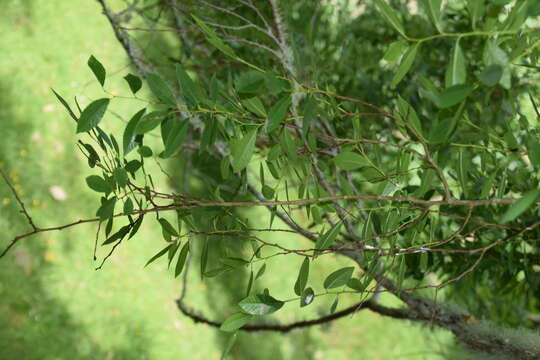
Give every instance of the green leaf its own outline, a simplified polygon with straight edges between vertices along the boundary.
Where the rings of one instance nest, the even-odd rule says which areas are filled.
[[[103,98],[92,102],[84,109],[78,121],[77,128],[77,133],[86,132],[97,126],[103,117],[110,101],[111,100],[107,98]]]
[[[165,148],[164,152],[159,157],[165,158],[169,157],[175,154],[180,148],[185,140],[189,122],[188,120],[179,121],[175,120],[175,122],[170,131],[167,137],[164,142],[165,144]]]
[[[181,90],[182,95],[189,105],[194,106],[197,104],[197,98],[195,92],[195,86],[193,80],[189,76],[185,70],[178,63],[176,66],[176,70],[179,86]]]
[[[406,37],[403,25],[401,21],[394,10],[387,4],[385,0],[374,0],[379,10],[382,14],[386,21],[390,23],[390,25],[404,37]]]
[[[189,250],[189,242],[186,242],[182,248],[178,257],[177,263],[175,269],[175,277],[179,276],[183,270],[187,257]]]
[[[484,68],[478,76],[479,80],[485,85],[489,87],[496,86],[494,85],[498,84],[502,77],[504,69],[498,64],[491,64]]]
[[[100,219],[100,220],[104,220],[110,217],[114,214],[114,208],[117,200],[116,196],[115,196],[110,199],[106,200],[97,211],[96,214]]]
[[[269,110],[268,117],[265,127],[267,133],[271,133],[272,131],[276,130],[285,119],[287,114],[288,109],[291,103],[291,99],[289,95],[283,97]]]
[[[145,267],[147,266],[159,258],[166,254],[173,245],[174,244],[169,244],[171,245],[168,245],[152,257],[145,265]]]
[[[231,47],[226,44],[220,39],[218,37],[212,28],[211,28],[203,21],[199,19],[199,18],[192,14],[193,18],[206,35],[207,40],[219,50],[229,57],[233,58],[238,60],[238,58]]]
[[[274,198],[275,193],[274,189],[273,189],[267,185],[264,185],[261,190],[263,195],[266,199],[270,199]]]
[[[138,121],[135,127],[134,132],[136,134],[144,134],[151,131],[161,124],[161,123],[168,114],[168,111],[156,111],[148,114]]]
[[[265,272],[266,268],[266,264],[263,264],[259,269],[255,277],[255,281],[256,280],[262,276]]]
[[[153,153],[150,147],[146,146],[140,146],[138,149],[138,153],[143,157],[150,157],[154,154]]]
[[[131,229],[131,225],[127,225],[125,226],[124,226],[118,231],[103,242],[102,245],[106,245],[117,241],[122,239],[128,234]]]
[[[346,286],[350,288],[357,291],[362,292],[365,290],[367,284],[364,284],[360,279],[356,278],[352,278],[347,282]]]
[[[266,315],[277,311],[284,305],[283,301],[278,300],[267,294],[259,294],[257,295],[252,295],[245,298],[238,303],[241,309],[246,313],[252,315]]]
[[[453,117],[454,118],[448,118],[438,122],[438,123],[431,131],[429,139],[429,143],[433,145],[443,143],[447,141],[454,130],[456,123],[457,118]]]
[[[476,30],[477,28],[476,23],[483,17],[485,8],[485,0],[467,0],[467,6],[471,20],[473,29]]]
[[[124,214],[128,215],[133,213],[134,206],[133,205],[133,201],[130,199],[132,198],[127,198],[124,204],[123,210]]]
[[[500,222],[504,224],[505,223],[512,221],[525,212],[528,208],[532,206],[540,196],[540,189],[536,189],[528,192],[524,194],[522,198],[521,198],[513,204],[510,207],[501,218]]]
[[[417,114],[414,108],[399,95],[398,96],[398,100],[397,102],[400,115],[403,121],[409,123],[412,127],[418,134],[419,136],[423,136],[421,124]]]
[[[300,306],[303,307],[308,305],[312,303],[315,297],[315,295],[313,290],[310,286],[303,291],[300,301]]]
[[[331,247],[335,241],[335,240],[341,229],[342,224],[343,223],[339,222],[336,224],[328,231],[323,235],[319,237],[316,243],[315,248],[315,249],[320,250],[324,250]]]
[[[318,111],[317,106],[317,102],[313,96],[309,96],[306,101],[303,114],[302,129],[302,135],[305,140],[310,128],[311,122],[317,120]]]
[[[406,40],[400,40],[391,43],[385,53],[383,57],[384,60],[388,62],[397,62],[407,50],[409,47],[409,42]]]
[[[125,187],[127,184],[128,180],[128,176],[126,170],[123,168],[117,168],[113,171],[113,175],[116,182],[120,187]]]
[[[331,289],[346,285],[351,278],[355,268],[353,267],[344,267],[344,268],[337,270],[332,273],[325,279],[324,284],[324,289]]]
[[[258,71],[251,70],[242,73],[236,78],[234,82],[234,86],[237,92],[241,94],[262,94],[264,90],[265,79],[266,79],[264,74]]]
[[[396,87],[410,70],[413,64],[420,46],[420,43],[417,44],[409,48],[401,60],[399,65],[393,78],[391,84],[392,89]],[[378,0],[381,1],[383,0]]]
[[[254,97],[242,100],[242,104],[251,112],[256,115],[265,118],[267,115],[266,110],[262,102],[259,97]]]
[[[225,360],[236,341],[237,337],[237,333],[235,331],[228,340],[226,345],[221,356],[220,360]]]
[[[86,178],[86,182],[89,187],[93,190],[97,192],[100,192],[108,194],[109,193],[113,190],[110,184],[105,180],[101,177],[97,175],[91,175]]]
[[[527,143],[528,155],[529,158],[532,164],[538,169],[540,169],[540,142],[535,138],[531,137]]]
[[[336,165],[343,170],[353,170],[358,169],[363,167],[367,167],[371,166],[370,162],[362,156],[356,153],[350,151],[346,151],[339,154],[335,156],[333,160]]]
[[[330,310],[330,314],[332,314],[336,311],[339,301],[339,296],[336,296],[335,300],[334,301],[331,306]]]
[[[221,324],[220,329],[221,330],[227,332],[233,332],[239,329],[245,325],[245,324],[254,316],[240,312],[234,314],[229,317]]]
[[[142,166],[142,163],[140,161],[136,160],[132,160],[127,163],[124,168],[130,173],[133,174]]]
[[[178,233],[174,227],[164,218],[159,218],[159,222],[162,228],[162,230],[173,236],[179,236]]]
[[[134,95],[142,88],[142,81],[138,76],[131,74],[127,74],[124,78],[128,84],[130,88],[130,89]]]
[[[106,71],[102,64],[92,55],[91,55],[87,63],[90,68],[101,85],[104,86],[104,84],[106,76]]]
[[[157,75],[153,73],[146,73],[146,78],[149,86],[152,92],[158,99],[167,104],[172,106],[176,106],[176,101],[174,96],[170,89],[166,83],[162,78]]]
[[[441,93],[439,98],[440,100],[439,105],[438,103],[439,108],[443,109],[451,107],[460,103],[464,100],[473,92],[474,88],[472,85],[464,84],[459,85],[455,85],[445,90]]]
[[[301,296],[304,290],[308,280],[309,274],[309,258],[305,257],[300,269],[298,276],[298,277],[294,286],[294,291],[296,295]]]
[[[466,83],[466,69],[465,58],[462,50],[459,44],[460,39],[459,37],[452,51],[450,62],[447,68],[445,78],[445,84],[447,88],[455,85],[462,84]]]
[[[63,98],[63,97],[58,94],[55,90],[51,88],[52,91],[56,97],[65,108],[68,112],[71,117],[76,121],[78,121],[77,116],[74,114],[69,105]]]
[[[123,152],[125,157],[132,149],[136,147],[135,141],[136,137],[135,130],[139,121],[142,118],[146,111],[146,107],[136,113],[129,121],[124,131],[123,136]]]
[[[442,33],[442,29],[440,21],[441,19],[441,0],[422,0],[421,5],[423,6],[424,10],[433,24],[437,29],[438,31]]]
[[[255,149],[255,145],[257,136],[257,130],[256,128],[249,131],[240,139],[238,139],[231,144],[232,160],[232,164],[234,172],[238,173],[244,169],[249,163]]]

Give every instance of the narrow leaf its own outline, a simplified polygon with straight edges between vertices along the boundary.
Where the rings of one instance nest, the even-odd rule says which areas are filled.
[[[164,248],[161,250],[148,261],[145,265],[145,267],[149,265],[149,264],[153,262],[164,255],[168,252],[170,247],[174,245],[173,244],[169,244],[171,245],[168,245]]]
[[[176,101],[173,94],[170,89],[166,83],[162,78],[157,75],[153,73],[146,73],[146,78],[149,86],[152,92],[158,99],[167,104],[172,106],[176,106]]]
[[[288,109],[291,103],[291,99],[289,95],[283,97],[269,110],[268,117],[265,127],[267,134],[277,129],[280,125],[285,119],[287,114]]]
[[[162,228],[162,230],[173,236],[179,236],[178,233],[175,228],[171,225],[169,221],[168,221],[164,218],[159,218],[159,222]]]
[[[395,11],[387,4],[385,0],[375,0],[375,3],[385,19],[397,31],[404,37],[406,37],[403,25],[401,21]]]
[[[259,294],[257,295],[252,295],[245,298],[238,303],[240,307],[245,313],[253,315],[266,315],[277,311],[284,305],[283,301],[278,300],[267,294]]]
[[[335,288],[346,285],[349,281],[354,271],[354,267],[347,267],[337,270],[332,273],[325,279],[324,284],[324,289],[330,289]]]
[[[420,46],[420,43],[418,43],[407,50],[400,63],[392,80],[391,84],[391,88],[395,88],[401,81],[409,71],[413,64]],[[378,0],[381,1],[383,0]]]
[[[195,86],[192,79],[189,76],[182,66],[178,64],[176,66],[176,70],[179,86],[181,90],[182,95],[188,104],[188,105],[195,106],[197,103],[197,98],[195,94]]]
[[[348,152],[343,152],[337,155],[333,160],[336,165],[340,168],[344,170],[353,170],[358,169],[363,167],[367,167],[371,166],[370,162],[362,156],[358,154],[353,152],[347,151]]]
[[[136,145],[135,140],[136,136],[135,131],[138,123],[146,112],[146,107],[136,113],[129,121],[124,131],[123,136],[123,152],[125,157]]]
[[[304,290],[308,280],[309,274],[309,258],[305,257],[300,269],[298,276],[298,277],[294,286],[294,291],[296,295],[301,296]]]
[[[459,37],[452,51],[452,55],[446,72],[445,79],[445,84],[447,88],[455,85],[462,84],[466,83],[466,71],[465,58],[463,52],[459,43],[460,40]]]
[[[515,219],[523,213],[536,202],[536,201],[540,196],[540,189],[536,189],[528,192],[523,195],[523,197],[510,206],[510,207],[501,218],[501,223],[506,223],[511,221]]]
[[[315,248],[315,249],[319,250],[323,250],[331,247],[335,241],[335,240],[341,229],[342,224],[343,223],[339,222],[336,224],[328,231],[323,235],[319,237],[316,243]]]
[[[229,317],[221,324],[220,329],[221,330],[227,332],[233,332],[239,329],[245,325],[245,324],[254,316],[240,312],[234,314]]]
[[[257,128],[251,130],[240,139],[235,141],[231,146],[232,148],[232,164],[234,172],[238,173],[244,169],[249,163],[255,149],[255,144],[257,136]]]
[[[177,263],[175,269],[175,277],[177,277],[182,273],[187,257],[189,250],[189,242],[186,242],[182,248],[178,257]]]

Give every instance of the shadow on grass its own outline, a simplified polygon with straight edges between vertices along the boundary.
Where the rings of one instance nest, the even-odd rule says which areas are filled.
[[[47,255],[45,242],[36,237],[25,239],[15,246],[10,253],[0,260],[0,356],[1,360],[84,359],[147,359],[146,348],[149,340],[143,336],[126,336],[126,343],[112,349],[105,349],[88,335],[87,331],[67,309],[65,305],[56,299],[47,289],[47,274],[52,265],[46,261]],[[30,139],[34,130],[32,111],[14,111],[22,105],[18,104],[12,88],[0,82],[0,123],[5,131],[0,147],[0,164],[29,207],[28,200],[43,196],[44,189],[42,175],[44,171],[44,161],[22,157],[21,152],[25,139]],[[2,249],[15,234],[26,232],[29,228],[8,187],[3,182],[0,186],[0,226],[3,230],[0,242]],[[135,333],[136,326],[128,327],[128,333]],[[59,158],[56,166],[63,167],[63,159]]]

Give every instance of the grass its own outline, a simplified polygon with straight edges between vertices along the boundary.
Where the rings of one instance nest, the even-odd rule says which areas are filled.
[[[143,267],[148,258],[163,246],[159,231],[148,223],[137,236],[122,246],[101,271],[96,271],[92,256],[95,227],[86,225],[26,239],[0,262],[0,358],[5,360],[115,359],[218,359],[228,336],[214,329],[193,323],[178,312],[174,302],[180,291],[180,280],[174,279],[163,260],[147,268]],[[77,150],[74,125],[48,89],[52,86],[68,100],[75,95],[83,105],[104,95],[86,66],[86,60],[92,53],[105,64],[110,74],[106,86],[110,92],[125,94],[128,90],[122,78],[128,71],[128,61],[95,1],[72,2],[59,0],[11,1],[1,4],[4,16],[0,17],[0,48],[0,120],[3,135],[0,144],[0,165],[8,174],[39,226],[53,226],[94,215],[99,197],[85,186],[84,178],[92,173]],[[446,332],[425,330],[403,321],[386,319],[370,312],[361,312],[330,325],[292,333],[286,336],[275,334],[241,334],[232,352],[234,359],[321,359],[325,358],[384,359],[440,359],[438,353],[451,338]],[[234,311],[234,303],[241,298],[247,282],[247,273],[236,272],[218,281],[201,282],[193,270],[187,302],[213,319],[221,320]],[[277,298],[291,298],[294,279],[288,270],[300,267],[301,258],[282,257],[269,261],[264,286],[269,286]],[[14,235],[24,231],[27,226],[7,188],[3,184],[0,188],[0,245],[4,246]],[[309,310],[300,314],[295,303],[288,304],[275,318],[286,321],[327,313],[333,298],[316,300]],[[128,117],[141,107],[138,103],[115,99],[112,110]],[[323,262],[312,271],[311,282],[318,286],[336,262]],[[54,185],[64,188],[68,196],[67,201],[54,201],[48,190]],[[108,131],[119,130],[123,124],[110,114],[105,120]],[[262,211],[254,215],[265,218]]]

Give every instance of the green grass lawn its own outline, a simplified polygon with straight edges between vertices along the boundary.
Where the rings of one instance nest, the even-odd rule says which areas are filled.
[[[63,359],[218,359],[227,337],[215,329],[195,324],[180,314],[174,303],[180,292],[181,281],[173,278],[164,261],[143,269],[146,260],[163,246],[160,232],[149,221],[137,236],[121,246],[102,270],[96,271],[92,257],[95,229],[91,224],[26,239],[0,262],[0,359],[58,360]],[[74,124],[50,92],[50,86],[71,101],[75,94],[83,106],[91,100],[104,96],[86,65],[86,61],[92,53],[105,64],[109,73],[107,91],[127,95],[128,89],[122,78],[128,71],[128,61],[95,1],[35,0],[11,0],[0,3],[0,34],[0,121],[2,132],[0,144],[0,165],[9,176],[39,226],[52,226],[94,216],[99,197],[86,187],[84,178],[92,173],[77,150]],[[432,332],[399,320],[385,319],[375,314],[364,311],[329,325],[284,335],[274,334],[241,334],[230,358],[240,359],[441,359],[440,353],[451,340],[446,332]],[[187,302],[217,321],[234,312],[233,304],[243,296],[237,290],[244,288],[247,281],[246,273],[231,274],[219,282],[202,283],[193,270]],[[264,281],[277,298],[291,298],[294,279],[289,272],[291,261],[300,266],[301,259],[287,256],[269,261]],[[27,226],[6,186],[0,185],[0,245],[5,246],[14,235],[26,230]],[[327,313],[333,299],[318,299],[308,311],[299,312],[297,304],[290,303],[275,317],[282,321],[292,321]],[[127,117],[139,109],[140,104],[115,98],[112,110]],[[319,289],[326,274],[324,261],[312,271],[311,280]],[[68,200],[54,201],[49,192],[50,186],[60,186],[67,192]],[[109,132],[120,129],[123,123],[109,114],[104,121]],[[256,214],[263,219],[266,214],[262,211]]]

